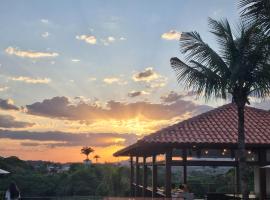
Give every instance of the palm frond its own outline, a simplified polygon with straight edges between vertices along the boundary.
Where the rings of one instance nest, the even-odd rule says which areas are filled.
[[[218,53],[213,50],[213,49],[209,47],[209,45],[205,43],[197,32],[183,32],[181,36],[180,40],[181,50],[182,48],[182,53],[186,54],[186,59],[189,60],[191,59],[203,64],[207,66],[211,69],[215,71],[220,74],[223,74],[230,73],[226,64],[218,54]]]
[[[188,65],[177,58],[171,58],[171,66],[172,66],[176,73],[177,79],[179,83],[184,83],[185,87],[189,89],[191,88],[194,91],[199,95],[203,95],[207,98],[210,98],[212,96],[216,96],[225,98],[226,94],[225,89],[226,85],[222,85],[222,80],[220,76],[214,71],[201,64],[196,61],[192,60],[190,61],[190,65]]]
[[[250,23],[253,24],[257,25],[262,28],[265,32],[266,34],[270,34],[270,0],[241,0],[239,4],[240,9],[240,13],[243,19],[244,19]]]
[[[210,32],[215,35],[220,48],[220,52],[221,56],[224,60],[230,69],[232,65],[233,66],[232,62],[235,58],[235,55],[237,55],[237,48],[235,44],[235,39],[228,21],[226,20],[227,19],[218,21],[211,18],[209,18],[208,21],[208,23],[210,27]]]
[[[260,97],[264,97],[270,94],[270,39],[260,27],[256,26],[249,26],[244,22],[239,25],[239,30],[233,33],[227,20],[216,21],[210,18],[209,23],[212,33],[215,35],[220,46],[219,54],[216,52],[205,43],[197,32],[189,32],[183,33],[180,39],[181,50],[186,56],[184,62],[176,58],[171,58],[171,65],[176,73],[178,82],[183,84],[186,88],[191,89],[199,95],[203,95],[208,99],[213,96],[225,98],[228,93],[232,94],[234,101],[248,103],[248,95],[254,95]]]

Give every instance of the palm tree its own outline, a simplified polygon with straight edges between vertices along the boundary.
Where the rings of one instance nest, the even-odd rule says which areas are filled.
[[[266,34],[270,35],[270,0],[240,0],[239,6],[241,10],[241,15],[243,18],[245,20],[251,23],[252,24],[256,24],[264,30]]]
[[[86,155],[87,158],[85,159],[88,160],[90,159],[88,157],[90,153],[94,152],[94,149],[90,148],[92,147],[86,146],[82,148],[81,151],[82,154]]]
[[[264,98],[270,94],[270,68],[269,59],[270,61],[269,41],[265,35],[258,27],[241,24],[237,33],[233,34],[230,26],[227,20],[217,21],[209,18],[209,25],[212,33],[216,36],[219,47],[218,53],[202,40],[198,32],[188,32],[182,33],[180,40],[181,52],[187,56],[184,62],[175,57],[170,60],[172,66],[176,73],[178,82],[184,84],[186,88],[196,92],[200,96],[204,96],[207,100],[213,97],[217,98],[220,97],[226,99],[230,93],[233,102],[237,106],[238,116],[238,157],[240,176],[240,181],[241,191],[245,200],[248,199],[247,172],[245,146],[244,114],[246,104],[249,104],[249,96],[251,95],[260,98]]]
[[[96,161],[97,164],[98,160],[100,157],[99,155],[95,155],[94,158]]]

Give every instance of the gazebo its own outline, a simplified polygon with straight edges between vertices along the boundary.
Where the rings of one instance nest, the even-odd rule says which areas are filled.
[[[114,153],[114,156],[130,156],[130,183],[132,196],[149,196],[149,190],[153,198],[161,195],[170,199],[172,186],[171,178],[172,174],[172,166],[181,166],[183,177],[182,183],[188,184],[187,179],[187,166],[227,166],[234,167],[236,171],[236,191],[239,192],[239,175],[237,156],[237,129],[238,125],[237,118],[237,109],[235,104],[231,103],[217,108],[194,117],[163,129],[144,137],[131,145]],[[270,111],[250,107],[246,107],[245,112],[245,124],[246,142],[247,164],[254,167],[254,192],[262,199],[266,199],[266,195],[270,195],[270,169],[264,166],[270,165]],[[158,166],[165,166],[165,185],[163,193],[161,194],[157,187],[157,170]],[[147,172],[148,166],[152,167],[152,171],[151,186],[147,185],[148,179],[148,174]],[[142,185],[139,184],[142,177]],[[143,169],[140,174],[141,167]],[[163,159],[158,158],[163,157]]]

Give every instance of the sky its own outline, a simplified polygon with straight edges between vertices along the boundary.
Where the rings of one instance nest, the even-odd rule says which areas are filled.
[[[181,32],[194,31],[199,32],[204,40],[217,50],[216,42],[209,30],[207,19],[211,17],[215,19],[222,19],[227,18],[235,27],[238,21],[237,0],[206,0],[202,1],[194,0],[172,0],[164,1],[150,0],[146,1],[116,0],[112,1],[104,0],[57,0],[38,1],[32,0],[8,0],[1,1],[0,12],[0,130],[0,156],[10,156],[14,155],[26,160],[45,160],[59,162],[81,162],[85,157],[79,152],[82,146],[90,146],[96,150],[91,156],[97,155],[101,157],[99,162],[112,162],[121,160],[112,156],[114,152],[134,142],[145,135],[152,133],[162,128],[196,115],[228,102],[221,100],[212,100],[207,102],[202,99],[195,98],[194,94],[177,83],[175,74],[170,65],[169,59],[176,56],[182,58],[178,41],[181,36]]]

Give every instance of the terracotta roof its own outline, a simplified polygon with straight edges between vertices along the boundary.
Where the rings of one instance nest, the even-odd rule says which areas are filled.
[[[140,144],[194,144],[237,144],[237,129],[238,125],[237,118],[237,108],[235,104],[231,103],[232,104],[227,104],[212,110],[163,129],[156,132],[145,137],[138,141],[136,147]],[[270,145],[270,112],[268,111],[246,106],[245,111],[245,125],[246,143],[254,145]],[[132,148],[126,148],[126,150],[130,149]]]

